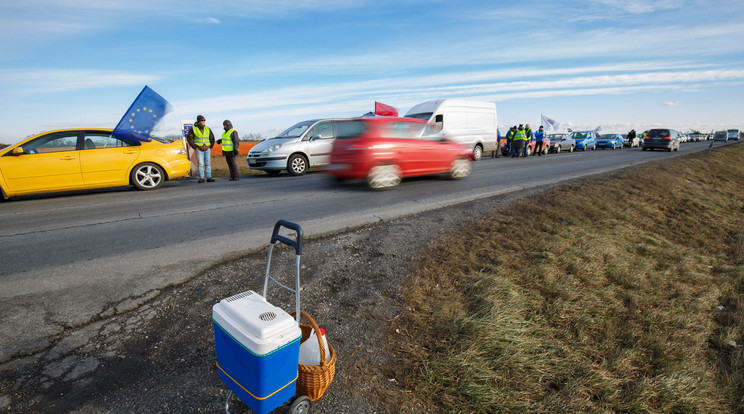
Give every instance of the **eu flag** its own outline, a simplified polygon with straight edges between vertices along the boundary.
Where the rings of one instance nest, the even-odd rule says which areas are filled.
[[[141,141],[150,141],[150,135],[156,125],[172,108],[168,101],[146,85],[129,108],[111,134],[116,137],[128,140]]]

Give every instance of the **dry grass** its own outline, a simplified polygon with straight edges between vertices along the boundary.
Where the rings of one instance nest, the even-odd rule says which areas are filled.
[[[212,170],[212,177],[229,177],[229,169],[227,165],[226,158],[223,156],[212,156],[211,162]],[[250,169],[247,164],[244,154],[238,157],[238,167],[240,176],[265,174],[264,172]]]
[[[415,398],[450,412],[477,413],[512,412],[737,412],[744,410],[743,348],[737,346],[744,341],[744,199],[744,145],[732,145],[706,154],[697,154],[561,187],[514,203],[504,211],[495,211],[432,242],[413,265],[403,294],[408,308],[391,332],[394,352],[398,355],[397,377],[409,391],[400,400]]]

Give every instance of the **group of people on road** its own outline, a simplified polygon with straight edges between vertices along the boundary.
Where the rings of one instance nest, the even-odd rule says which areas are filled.
[[[239,172],[237,160],[239,153],[239,137],[238,132],[234,129],[230,120],[224,120],[223,125],[224,131],[220,139],[216,140],[213,133],[210,128],[206,126],[206,120],[204,116],[198,115],[193,127],[190,128],[186,138],[189,146],[195,150],[198,166],[198,183],[211,182],[216,181],[212,178],[211,163],[211,150],[215,143],[222,145],[222,155],[226,157],[227,164],[229,169],[230,181],[239,181]]]
[[[533,132],[529,124],[520,124],[510,128],[507,132],[506,139],[507,156],[512,158],[523,157],[527,157],[529,144],[533,141],[535,142],[534,148],[532,154],[541,156],[544,151],[544,142],[546,135],[543,126],[540,126],[537,132]]]

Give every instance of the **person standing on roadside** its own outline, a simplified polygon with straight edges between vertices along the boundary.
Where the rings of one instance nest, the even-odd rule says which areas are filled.
[[[239,172],[237,160],[239,153],[239,137],[230,120],[224,120],[223,125],[224,131],[221,139],[217,140],[217,143],[222,145],[222,155],[225,156],[229,171],[230,176],[229,181],[239,181]]]
[[[512,158],[519,157],[523,150],[526,144],[527,139],[524,128],[522,124],[520,124],[515,133],[512,143],[514,150]]]
[[[514,155],[513,139],[516,133],[517,128],[518,127],[514,126],[507,131],[506,138],[506,142],[507,156],[511,156]]]
[[[536,152],[538,156],[542,156],[542,155],[544,148],[543,146],[544,142],[545,134],[542,124],[539,128],[538,132],[535,133],[535,148],[534,146],[535,153],[533,153],[533,156]]]
[[[492,150],[492,158],[498,158],[500,155],[500,142],[501,138],[500,129],[499,131],[497,127],[497,135],[496,148],[493,152]]]
[[[526,142],[524,147],[522,151],[522,155],[523,157],[527,157],[527,152],[529,144],[534,138],[531,128],[529,124],[526,124],[525,127]]]
[[[204,183],[206,178],[206,182],[215,182],[211,175],[211,149],[214,145],[215,141],[214,136],[210,128],[205,125],[206,121],[204,116],[198,114],[197,120],[193,127],[187,132],[187,141],[190,147],[196,151],[198,166],[198,183]]]
[[[628,147],[631,148],[633,147],[633,143],[636,137],[636,133],[634,129],[631,129],[628,134],[627,136],[628,140]]]

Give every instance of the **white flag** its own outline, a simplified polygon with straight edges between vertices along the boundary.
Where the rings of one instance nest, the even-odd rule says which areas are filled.
[[[545,116],[541,114],[541,123],[546,130],[555,130],[559,129],[560,124],[554,120]]]

